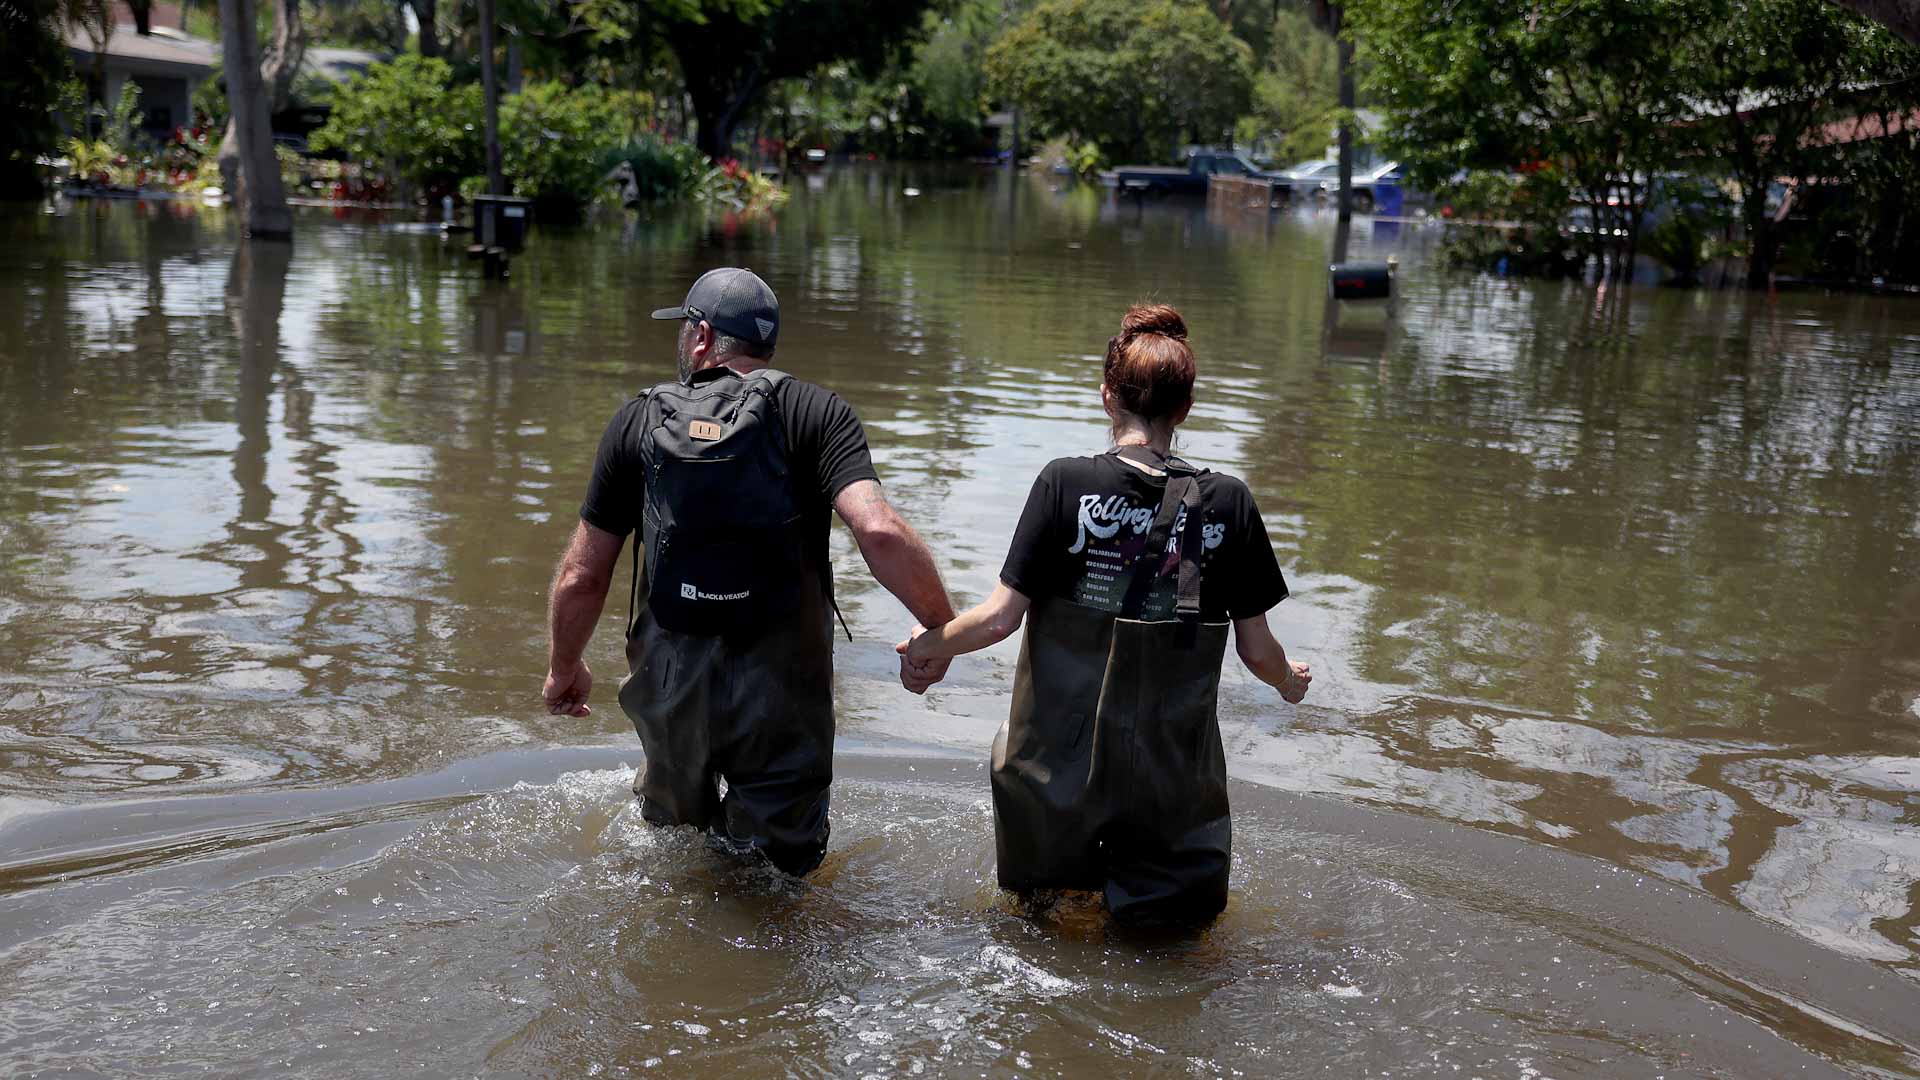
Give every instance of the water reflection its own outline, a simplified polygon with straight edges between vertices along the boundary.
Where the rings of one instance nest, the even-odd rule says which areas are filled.
[[[541,596],[604,420],[623,398],[670,371],[670,334],[644,317],[711,264],[753,264],[783,295],[782,365],[838,389],[862,413],[892,495],[932,541],[966,599],[990,590],[1029,480],[1049,458],[1103,447],[1096,364],[1117,312],[1145,295],[1183,307],[1205,370],[1187,451],[1250,482],[1298,596],[1275,613],[1280,636],[1316,665],[1315,699],[1295,711],[1232,670],[1223,695],[1234,773],[1280,787],[1375,800],[1532,837],[1703,888],[1851,954],[1910,967],[1916,954],[1915,763],[1920,745],[1920,312],[1890,298],[1680,292],[1447,276],[1427,263],[1431,234],[1356,218],[1350,256],[1402,258],[1392,319],[1325,301],[1331,221],[1302,211],[1213,222],[1198,205],[1124,203],[1052,178],[854,169],[823,173],[771,221],[670,217],[597,231],[543,230],[501,287],[429,232],[306,218],[296,247],[235,246],[217,215],[191,221],[102,206],[0,224],[0,722],[0,797],[68,800],[124,791],[341,783],[413,773],[446,756],[512,743],[630,739],[615,709],[561,725],[530,707],[542,651]],[[857,637],[837,663],[844,733],[983,749],[1005,710],[1013,646],[958,665],[929,708],[889,686],[890,644],[904,616],[838,535],[834,558]],[[604,675],[618,671],[616,599],[592,660]]]

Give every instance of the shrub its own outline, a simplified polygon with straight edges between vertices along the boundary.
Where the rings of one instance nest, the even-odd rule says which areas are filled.
[[[1040,149],[1037,156],[1050,167],[1063,166],[1074,175],[1084,179],[1096,176],[1104,166],[1104,159],[1098,147],[1092,142],[1076,142],[1062,135],[1048,141]]]
[[[484,170],[480,86],[469,84],[453,86],[450,66],[443,60],[407,54],[389,63],[374,65],[336,92],[329,121],[310,136],[310,145],[317,151],[337,150],[362,163],[376,164],[419,194],[452,187],[463,177]]]
[[[571,88],[556,82],[534,83],[502,101],[500,112],[502,168],[514,194],[537,200],[547,215],[574,215],[602,190],[609,165],[603,164],[607,151],[641,130],[651,95],[633,91],[607,90],[595,85]]]
[[[1646,233],[1643,245],[1645,252],[1664,264],[1674,273],[1673,284],[1692,285],[1699,283],[1699,272],[1709,261],[1733,253],[1726,237],[1734,218],[1733,206],[1724,194],[1710,186],[1694,180],[1678,180],[1660,185],[1658,200],[1652,208],[1654,222]]]
[[[648,202],[662,202],[690,196],[701,184],[709,167],[709,161],[690,143],[671,141],[652,134],[646,134],[620,145],[603,149],[596,166],[602,177],[623,162],[632,167],[638,199]]]
[[[1571,191],[1556,170],[1548,168],[1525,174],[1479,171],[1464,174],[1441,193],[1445,214],[1464,223],[1448,232],[1442,255],[1448,263],[1480,269],[1546,276],[1577,274],[1583,262],[1564,227]]]

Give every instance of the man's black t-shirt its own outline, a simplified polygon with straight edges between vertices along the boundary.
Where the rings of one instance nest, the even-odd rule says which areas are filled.
[[[833,499],[846,487],[861,480],[878,480],[862,425],[850,406],[833,391],[791,376],[777,385],[774,400],[785,430],[788,466],[793,476],[811,550],[807,553],[813,565],[825,567]],[[604,429],[580,515],[589,525],[622,537],[641,526],[645,499],[645,469],[642,463],[642,397],[637,396],[623,404]]]
[[[1032,488],[1000,577],[1004,584],[1032,598],[1059,598],[1118,615],[1136,573],[1155,574],[1140,619],[1173,619],[1177,590],[1177,543],[1184,530],[1184,506],[1176,523],[1168,557],[1155,568],[1145,565],[1151,527],[1165,491],[1166,477],[1149,475],[1112,454],[1057,459],[1044,468]],[[1263,523],[1247,485],[1233,476],[1207,472],[1199,477],[1203,537],[1201,605],[1203,619],[1212,622],[1264,614],[1289,594]]]

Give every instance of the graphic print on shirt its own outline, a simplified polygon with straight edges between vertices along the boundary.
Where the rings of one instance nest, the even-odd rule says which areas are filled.
[[[1079,498],[1075,541],[1067,548],[1068,555],[1079,556],[1079,575],[1068,595],[1074,603],[1119,614],[1138,563],[1149,554],[1146,549],[1158,505],[1142,505],[1123,494],[1104,495],[1093,492]],[[1185,527],[1187,508],[1180,506],[1165,557],[1155,571],[1155,578],[1139,617],[1150,620],[1171,618],[1175,607],[1180,546]],[[1225,524],[1203,522],[1203,543],[1206,553],[1218,548],[1225,538]]]

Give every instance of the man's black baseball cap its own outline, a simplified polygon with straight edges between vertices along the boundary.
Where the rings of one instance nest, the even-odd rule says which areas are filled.
[[[682,305],[654,310],[651,317],[657,320],[703,319],[721,333],[755,344],[772,346],[777,338],[779,317],[777,297],[767,283],[747,268],[720,268],[705,273],[691,287]]]

